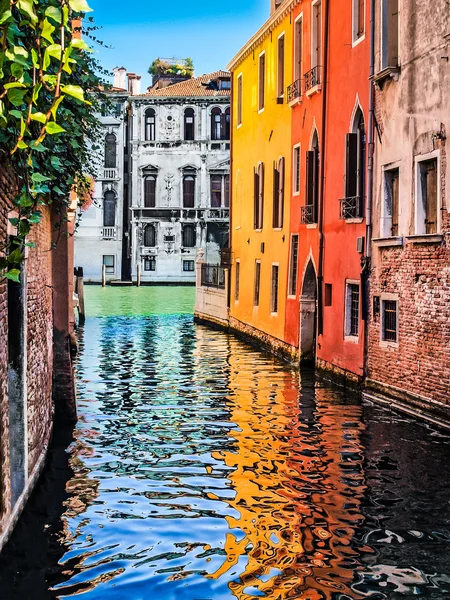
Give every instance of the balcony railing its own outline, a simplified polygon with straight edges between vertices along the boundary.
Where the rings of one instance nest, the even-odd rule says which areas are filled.
[[[362,207],[361,198],[357,196],[340,199],[340,219],[343,220],[357,219],[362,218]]]
[[[301,79],[298,79],[287,88],[287,97],[288,103],[290,103],[297,99],[301,97]]]
[[[223,208],[211,208],[206,211],[205,219],[209,220],[228,220],[229,218],[229,208],[225,208],[221,207]]]
[[[311,70],[304,74],[304,86],[305,92],[311,89],[320,84],[320,67],[315,65]]]
[[[219,289],[225,289],[225,269],[217,265],[201,264],[201,285],[204,287],[211,287]]]
[[[105,168],[103,172],[103,179],[106,180],[114,180],[118,178],[118,169],[116,168]]]
[[[115,227],[104,227],[102,230],[101,235],[103,240],[116,240],[117,238],[117,231]]]
[[[300,218],[301,224],[317,224],[316,207],[313,205],[306,205],[301,207],[301,214]]]

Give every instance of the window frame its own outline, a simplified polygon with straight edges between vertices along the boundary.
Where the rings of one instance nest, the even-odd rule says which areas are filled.
[[[352,47],[356,46],[364,40],[366,35],[366,0],[352,0]],[[363,15],[362,19],[363,23],[363,30],[359,33],[359,23],[361,3],[363,6]]]
[[[105,273],[108,275],[115,274],[116,270],[116,256],[114,255],[102,255],[102,267],[105,266]],[[112,265],[107,265],[105,262],[105,258],[112,258]],[[108,270],[108,269],[112,269],[113,270]]]
[[[157,175],[153,173],[145,175],[143,179],[143,208],[156,208],[157,184]],[[154,181],[154,191],[153,204],[147,204],[148,197],[147,194],[147,182],[152,180]]]
[[[157,261],[156,260],[156,256],[145,256],[143,260],[143,264],[144,268],[143,271],[148,273],[149,272],[156,272],[156,265]],[[146,265],[147,261],[151,267],[152,264],[154,266],[153,270],[152,268],[146,269]]]
[[[398,294],[386,293],[382,293],[380,296],[380,316],[379,320],[380,324],[380,346],[387,348],[399,348],[399,298]],[[385,340],[385,302],[396,302],[396,340]]]
[[[182,181],[182,208],[189,209],[194,209],[196,205],[196,180],[197,178],[195,173],[189,171],[183,172]],[[193,191],[192,195],[193,199],[193,204],[191,206],[186,205],[186,198],[188,197],[186,193],[186,181],[193,179]]]
[[[237,128],[241,127],[243,123],[243,76],[242,71],[237,77],[236,109],[237,121]]]
[[[271,267],[271,283],[270,306],[270,312],[271,316],[278,316],[279,307],[279,295],[280,291],[279,287],[280,273],[280,263],[272,263]],[[274,279],[274,275],[276,272],[276,279]]]
[[[187,259],[182,261],[182,267],[183,273],[194,273],[195,271],[195,261],[191,259]],[[185,268],[186,265],[192,266],[192,268]]]
[[[154,108],[148,107],[144,113],[144,137],[145,141],[156,141],[156,112]],[[151,112],[153,113],[153,123],[149,122],[150,117],[146,114]]]
[[[189,249],[196,248],[197,238],[196,226],[192,223],[183,223],[182,228],[182,248],[187,248]],[[186,240],[188,230],[189,231],[193,232],[188,235],[192,235],[192,240]],[[186,242],[187,241],[190,243],[186,244]]]
[[[380,0],[380,71],[391,68],[396,68],[400,66],[400,13],[399,0]],[[397,65],[389,64],[390,60],[389,51],[389,18],[388,20],[389,4],[392,1],[397,2],[397,30],[396,37],[397,59]],[[387,29],[386,39],[385,37],[385,29]]]
[[[345,306],[344,315],[344,341],[355,343],[359,343],[359,339],[361,330],[361,280],[352,280],[348,279],[345,281],[345,285],[344,308]],[[353,298],[352,296],[353,292],[352,287],[358,287],[358,309],[357,334],[352,333],[352,318],[353,304],[352,306]]]
[[[395,163],[391,163],[382,167],[382,199],[380,221],[380,234],[382,238],[386,238],[399,237],[400,233],[400,215],[401,213],[400,208],[401,186],[401,173],[400,162]],[[393,225],[394,207],[391,199],[391,214],[387,215],[388,193],[388,184],[387,177],[394,171],[398,171],[398,195],[397,218],[397,224],[398,230],[396,236],[392,232]]]
[[[285,94],[286,80],[285,81],[286,45],[286,41],[285,30],[277,37],[277,98],[284,98]],[[281,42],[282,44],[282,54],[280,51]]]
[[[414,192],[415,196],[414,203],[414,235],[418,236],[437,235],[441,234],[442,219],[441,210],[442,206],[441,189],[441,153],[439,149],[429,153],[422,155],[415,156],[414,161],[414,176],[415,180],[414,185]],[[426,209],[423,204],[423,191],[421,187],[420,174],[420,163],[431,161],[436,160],[436,177],[437,181],[436,196],[436,232],[432,233],[426,233]]]
[[[274,166],[273,177],[274,175],[273,188],[274,186],[273,195],[273,220],[272,225],[275,230],[281,230],[284,225],[284,211],[285,189],[285,158],[281,155]]]
[[[258,308],[260,304],[261,277],[261,260],[256,258],[255,263],[254,288],[254,293],[253,304],[254,308]]]
[[[196,139],[195,131],[196,119],[195,109],[189,106],[184,109],[183,114],[183,141],[195,141]],[[187,115],[187,111],[192,111],[192,137],[187,137],[187,130],[188,132],[187,126],[188,124],[186,119],[191,117],[191,114]]]
[[[294,83],[298,80],[302,80],[304,73],[304,53],[303,49],[304,41],[303,13],[303,12],[295,19],[294,26],[294,58],[293,73]],[[299,49],[300,51],[300,60],[297,62],[298,54]],[[298,40],[298,36],[300,38],[300,45]],[[300,32],[300,36],[297,35],[299,31]]]
[[[153,248],[157,247],[157,229],[155,224],[153,223],[145,223],[142,234],[142,244],[144,248]],[[153,232],[153,243],[147,244],[146,234],[147,230],[151,230],[152,228]]]
[[[235,303],[239,303],[240,293],[240,259],[236,259],[235,264],[235,279],[234,283],[235,287],[234,292],[234,299]]]
[[[264,204],[265,182],[265,170],[264,163],[260,162],[254,171],[254,231],[262,231],[264,224]]]
[[[266,72],[267,68],[266,61],[266,51],[264,50],[259,54],[258,59],[258,114],[260,114],[265,110],[266,90]]]
[[[311,24],[311,61],[310,68],[313,69],[316,67],[320,68],[322,66],[323,42],[323,7],[322,0],[314,0],[311,4],[312,17]],[[319,21],[316,14],[317,8],[320,5],[320,36],[316,25]],[[320,48],[317,44],[320,39]],[[319,78],[320,74],[318,74]]]
[[[112,132],[106,134],[104,142],[104,169],[117,169],[117,145],[118,147],[117,136]],[[110,160],[113,155],[114,161]],[[115,138],[113,143],[112,138]],[[108,150],[108,147],[113,150]],[[108,163],[111,162],[111,164]]]
[[[117,197],[116,193],[112,190],[106,190],[103,196],[103,228],[115,228],[117,225]],[[105,208],[107,202],[112,204],[114,209],[114,217],[112,224],[106,224],[106,218],[107,212]]]
[[[301,188],[301,143],[293,145],[293,196],[299,196]],[[296,158],[297,153],[298,155],[298,162]]]
[[[288,299],[297,299],[298,278],[299,248],[299,234],[291,234],[290,246],[289,259],[289,268],[288,291]],[[294,238],[296,241],[296,258],[294,258]]]

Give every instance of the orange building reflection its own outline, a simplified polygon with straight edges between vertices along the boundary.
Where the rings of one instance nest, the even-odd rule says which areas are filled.
[[[363,430],[360,407],[355,403],[344,404],[336,399],[336,391],[304,387],[300,399],[298,374],[264,358],[259,366],[253,353],[237,352],[231,348],[230,356],[229,407],[232,421],[238,426],[231,434],[236,440],[235,451],[218,452],[215,456],[233,470],[229,477],[236,494],[230,505],[239,516],[227,518],[230,530],[225,543],[226,560],[211,577],[218,578],[229,572],[239,572],[229,586],[236,598],[247,600],[259,595],[275,599],[295,598],[305,600],[332,599],[338,593],[354,596],[350,589],[359,561],[354,536],[363,519],[360,508],[364,491],[363,450],[360,439]]]

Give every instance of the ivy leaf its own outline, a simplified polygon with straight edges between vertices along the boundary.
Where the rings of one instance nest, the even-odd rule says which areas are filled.
[[[46,115],[40,112],[36,112],[31,114],[31,120],[37,121],[41,123],[46,123],[47,117],[46,119]]]
[[[64,95],[62,95],[57,99],[56,99],[52,106],[50,110],[52,115],[55,120],[56,118],[57,109],[63,100],[64,99]]]
[[[34,11],[32,1],[30,0],[18,0],[17,5],[19,9],[20,12],[28,16],[33,23],[37,23],[38,19]]]
[[[12,217],[14,218],[9,218],[9,221],[13,227],[17,227],[19,220],[17,217]]]
[[[84,91],[80,86],[72,85],[63,85],[65,86],[61,86],[62,91],[67,95],[73,97],[82,102],[85,102],[84,95]]]
[[[54,39],[53,41],[52,35],[55,30],[55,27],[47,20],[49,19],[44,19],[44,20],[41,27],[41,36],[52,44],[54,44]]]
[[[24,100],[24,97],[27,92],[27,89],[13,88],[8,90],[7,95],[8,99],[14,106],[19,107],[23,104]]]
[[[31,229],[31,224],[25,219],[24,219],[20,221],[18,229],[19,236],[20,236],[24,237],[28,235]]]
[[[32,248],[36,248],[36,244],[33,242],[26,242],[25,245],[25,247]]]
[[[41,223],[40,222],[42,218],[42,213],[39,211],[35,211],[30,215],[29,219],[28,219],[30,223],[35,224]]]
[[[76,12],[82,12],[86,13],[88,12],[92,12],[92,10],[87,3],[86,0],[69,0],[69,4],[71,9]]]
[[[50,18],[54,21],[59,24],[61,23],[61,10],[56,7],[51,6],[46,9],[45,15],[49,18]]]
[[[19,264],[23,259],[23,255],[20,249],[18,247],[17,249],[10,253],[8,257],[8,262],[11,264]]]
[[[72,38],[71,42],[71,46],[78,49],[84,50],[88,52],[93,52],[93,49],[88,46],[85,41],[79,38]]]
[[[36,140],[31,144],[32,149],[38,152],[46,152],[48,149],[41,143]]]
[[[50,122],[45,126],[46,132],[50,135],[54,135],[56,134],[65,132],[66,130],[56,123],[54,122]]]
[[[4,257],[0,257],[0,270],[4,270],[8,265],[7,259]]]
[[[6,273],[5,276],[6,278],[15,282],[20,283],[20,274],[21,274],[20,270],[16,269],[12,269]]]
[[[7,10],[3,10],[0,14],[0,25],[4,23],[9,19],[12,15],[11,11],[8,8]],[[8,5],[9,7],[9,4]]]
[[[34,183],[39,183],[52,180],[51,179],[51,178],[42,174],[38,172],[36,172],[32,174],[31,178]]]
[[[5,52],[5,56],[10,62],[18,64],[27,67],[29,66],[27,60],[29,55],[27,51],[23,47],[19,46],[14,46],[12,50],[8,49]]]
[[[26,208],[33,206],[34,202],[32,197],[28,194],[24,193],[20,197],[16,202],[17,205]]]
[[[62,170],[62,166],[61,162],[59,158],[55,156],[52,156],[51,159],[51,163],[54,168],[58,170]]]
[[[22,112],[21,112],[17,110],[10,110],[9,113],[10,115],[16,117],[14,118],[21,119],[22,117]]]
[[[24,71],[23,66],[15,63],[14,62],[11,66],[11,72],[14,77],[19,80],[22,79]]]
[[[19,88],[26,88],[25,84],[18,82],[12,82],[4,85],[4,88],[8,90],[8,89]]]

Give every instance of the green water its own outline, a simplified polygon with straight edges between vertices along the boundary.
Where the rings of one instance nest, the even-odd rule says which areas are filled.
[[[98,286],[85,286],[86,317],[133,316],[143,316],[181,314],[192,314],[195,301],[195,287],[179,286],[147,286],[139,288],[117,287],[109,286],[105,288]]]

